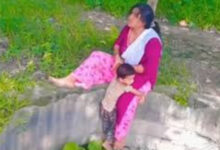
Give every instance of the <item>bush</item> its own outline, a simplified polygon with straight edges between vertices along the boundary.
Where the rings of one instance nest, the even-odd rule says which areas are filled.
[[[69,142],[65,144],[63,150],[102,150],[102,147],[101,142],[97,141],[91,141],[88,145],[84,147],[80,146],[73,142]]]

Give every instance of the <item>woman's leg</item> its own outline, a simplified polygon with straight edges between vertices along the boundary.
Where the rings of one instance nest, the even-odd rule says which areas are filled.
[[[136,111],[138,104],[138,98],[132,96],[127,93],[127,95],[123,95],[125,96],[121,98],[124,100],[132,99],[130,103],[129,103],[127,108],[125,112],[123,113],[123,117],[121,118],[120,123],[116,125],[115,132],[115,139],[114,148],[117,150],[122,150],[124,147],[126,143],[126,138],[130,128],[132,122],[136,113]],[[118,112],[120,115],[120,110]],[[125,98],[127,99],[124,99]]]
[[[49,76],[48,80],[52,83],[59,87],[74,88],[75,86],[75,79],[72,75],[72,74],[69,75],[63,78],[57,78],[50,76]]]
[[[134,96],[130,93],[124,93],[119,99],[117,103],[117,122],[115,130],[115,140],[116,138],[115,144],[114,144],[116,148],[121,149],[125,146],[125,140],[130,129],[132,121],[133,121],[136,113],[136,110],[139,104],[139,100],[138,97]],[[146,82],[141,88],[139,88],[140,91],[145,93],[147,95],[150,90],[151,92],[151,86],[150,82]]]
[[[114,60],[113,56],[107,53],[99,51],[93,51],[80,65],[80,66],[75,69],[71,74],[66,77],[62,78],[56,78],[49,76],[49,81],[60,87],[69,87],[67,88],[81,87],[85,89],[89,89],[90,88],[94,85],[99,85],[101,84],[110,82],[113,78],[114,77],[114,73],[112,73],[112,65],[114,64]]]

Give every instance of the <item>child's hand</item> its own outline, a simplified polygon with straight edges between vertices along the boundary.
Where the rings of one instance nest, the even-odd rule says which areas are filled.
[[[145,94],[141,94],[143,95],[139,96],[139,104],[144,104],[146,96]]]

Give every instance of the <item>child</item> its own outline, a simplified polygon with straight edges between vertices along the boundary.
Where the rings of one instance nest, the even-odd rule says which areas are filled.
[[[144,94],[133,88],[132,88],[131,84],[133,83],[135,74],[135,70],[134,69],[131,65],[127,64],[123,64],[119,66],[116,73],[117,73],[117,78],[112,81],[107,89],[105,96],[101,103],[101,114],[104,137],[104,141],[103,146],[106,150],[112,150],[113,139],[114,135],[114,130],[116,118],[116,112],[115,107],[117,100],[120,96],[122,94],[125,92],[131,92],[142,99],[144,96]]]

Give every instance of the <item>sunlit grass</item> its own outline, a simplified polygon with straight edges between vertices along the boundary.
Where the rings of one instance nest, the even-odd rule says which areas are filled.
[[[159,0],[158,6],[157,9],[157,17],[163,17],[168,18],[169,21],[174,24],[178,24],[178,22],[182,20],[186,20],[188,23],[190,27],[198,27],[204,29],[209,29],[214,27],[218,30],[220,30],[220,1],[218,0]],[[99,7],[115,16],[119,17],[127,15],[128,12],[131,7],[132,6],[137,3],[142,2],[140,3],[145,3],[148,1],[144,0],[91,0],[84,0],[86,4],[92,8],[97,7]]]
[[[27,88],[32,86],[35,84],[31,77],[34,72],[39,70],[49,75],[60,77],[68,74],[79,65],[81,61],[87,57],[93,49],[100,49],[111,53],[113,43],[119,33],[118,29],[114,27],[111,28],[110,32],[105,32],[98,30],[90,21],[82,21],[82,13],[87,10],[88,6],[95,7],[101,7],[108,12],[116,16],[122,16],[126,15],[131,6],[139,0],[132,0],[120,2],[115,0],[104,1],[106,0],[95,1],[89,0],[84,1],[65,0],[0,0],[0,30],[1,36],[6,36],[9,40],[9,47],[7,51],[0,59],[6,61],[14,59],[20,60],[27,57],[27,69],[23,73],[13,76],[7,73],[0,74],[0,133],[8,122],[15,111],[29,104],[28,100],[19,99],[19,95],[23,93]],[[178,87],[178,92],[174,97],[181,105],[187,105],[187,101],[192,90],[192,85],[188,82],[189,74],[186,68],[181,63],[172,61],[169,51],[169,49],[165,48],[163,58],[161,64],[158,84],[169,85],[174,85]],[[163,2],[162,0],[158,10],[164,11],[161,5]],[[218,19],[214,21],[218,23]],[[33,60],[38,60],[37,62]]]
[[[40,69],[49,74],[57,76],[61,76],[65,75],[77,66],[81,60],[87,56],[93,49],[98,48],[111,51],[111,46],[118,33],[118,31],[114,28],[108,33],[101,32],[95,28],[91,22],[81,20],[81,15],[83,11],[83,6],[70,1],[52,0],[37,0],[39,1],[23,0],[19,1],[15,0],[4,0],[0,2],[3,9],[2,8],[0,19],[0,28],[10,41],[10,46],[4,57],[7,61],[11,58],[19,58],[23,55],[26,55],[30,57],[37,57],[40,61]]]
[[[17,75],[16,77],[12,77],[10,74],[6,73],[2,73],[0,76],[0,133],[8,123],[15,112],[21,108],[26,106],[29,105],[30,102],[28,100],[19,98],[19,95],[25,92],[25,90],[29,87],[34,86],[35,83],[28,78],[27,72]]]
[[[181,105],[186,106],[188,106],[188,100],[193,92],[195,92],[196,88],[196,86],[195,84],[191,82],[191,74],[186,65],[183,61],[173,59],[171,53],[171,49],[167,46],[166,45],[163,51],[163,56],[160,65],[159,73],[158,77],[158,81],[157,83],[158,85],[162,85],[173,86],[177,88],[177,92],[174,96],[173,98]]]
[[[214,27],[219,30],[220,30],[220,1],[218,0],[160,0],[159,6],[158,7],[158,11],[157,11],[159,16],[167,17],[171,23],[177,23],[181,20],[186,20],[191,27],[199,27],[205,29],[209,29]]]
[[[0,133],[8,122],[15,111],[29,104],[29,100],[24,100],[19,97],[27,88],[33,85],[31,76],[35,71],[39,70],[49,75],[57,76],[63,76],[68,74],[75,68],[76,68],[83,59],[88,56],[91,51],[98,48],[110,52],[113,43],[119,31],[116,28],[112,27],[111,31],[107,33],[97,30],[91,22],[81,20],[81,15],[84,10],[84,5],[78,2],[76,3],[70,0],[37,0],[39,1],[31,0],[0,0],[0,30],[3,35],[9,39],[9,47],[6,52],[1,58],[1,61],[9,61],[14,59],[21,60],[25,57],[27,64],[25,72],[12,76],[8,73],[4,73],[0,74]]]

